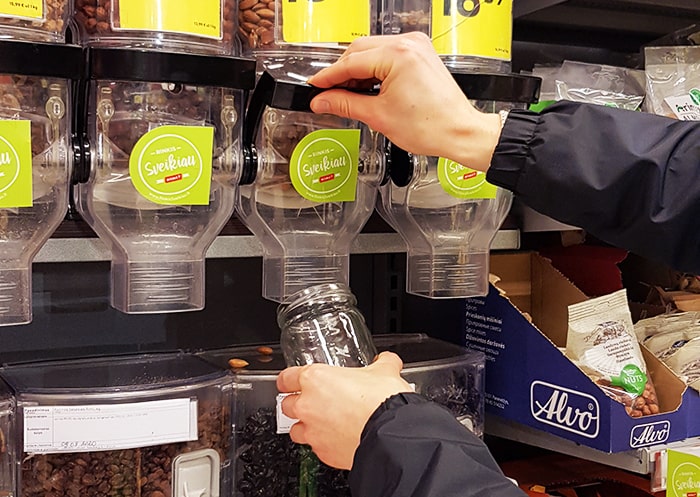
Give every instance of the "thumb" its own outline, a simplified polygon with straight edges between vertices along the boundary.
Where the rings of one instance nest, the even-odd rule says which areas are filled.
[[[383,371],[386,374],[399,375],[403,367],[403,362],[397,354],[386,351],[380,353],[375,360],[369,367],[374,369]]]
[[[377,105],[376,97],[365,95],[359,95],[345,90],[336,89],[324,91],[312,100],[310,105],[313,112],[331,114],[342,117],[361,121],[365,123],[370,119],[372,115],[377,113],[376,103]]]

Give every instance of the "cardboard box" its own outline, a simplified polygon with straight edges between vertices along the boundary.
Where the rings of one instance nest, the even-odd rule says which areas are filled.
[[[673,449],[668,449],[667,458],[666,493],[667,497],[698,497],[700,494],[700,447],[695,448]]]
[[[487,356],[486,379],[486,413],[509,419],[606,452],[617,452],[684,439],[688,432],[689,402],[682,403],[687,387],[668,368],[643,348],[643,352],[649,373],[655,385],[661,414],[634,418],[628,417],[623,405],[610,398],[563,354],[568,327],[568,306],[588,298],[545,259],[534,253],[510,254],[496,254],[491,257],[491,272],[501,278],[497,286],[505,292],[505,297],[492,285],[487,297],[466,299],[465,326],[465,342],[467,346],[485,352]]]
[[[700,393],[697,388],[700,388],[700,381],[696,381],[692,386],[687,389],[686,395],[689,415],[688,418],[688,437],[700,437]]]

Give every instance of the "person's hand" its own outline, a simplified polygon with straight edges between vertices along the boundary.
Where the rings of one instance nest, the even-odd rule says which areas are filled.
[[[395,394],[412,391],[411,387],[400,375],[403,364],[398,355],[383,351],[371,365],[357,368],[341,367],[319,364],[291,367],[282,371],[277,378],[277,389],[283,393],[299,393],[285,397],[282,403],[283,414],[300,420],[290,428],[290,437],[297,443],[310,445],[320,460],[330,466],[342,469],[350,469],[365,425],[372,414],[386,399]]]
[[[487,169],[500,135],[501,124],[499,115],[482,113],[473,107],[435,51],[429,38],[422,33],[414,32],[408,34],[359,38],[350,44],[338,61],[311,77],[307,83],[320,88],[352,87],[361,82],[381,82],[379,96],[362,95],[339,89],[324,91],[312,100],[311,109],[318,113],[328,113],[361,121],[400,147],[414,154],[445,157],[468,167],[482,171]]]

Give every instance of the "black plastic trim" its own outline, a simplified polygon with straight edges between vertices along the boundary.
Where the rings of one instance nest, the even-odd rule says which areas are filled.
[[[15,74],[27,76],[48,77],[67,79],[77,79],[82,75],[83,49],[77,46],[69,45],[56,45],[2,40],[0,44],[0,73],[7,74]]]
[[[135,81],[148,82],[167,82],[248,90],[255,87],[256,60],[246,58],[209,56],[131,49],[88,48],[88,78],[95,80]]]

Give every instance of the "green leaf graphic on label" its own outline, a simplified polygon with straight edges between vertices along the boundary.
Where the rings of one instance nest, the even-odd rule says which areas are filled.
[[[303,198],[316,202],[331,202],[354,201],[356,193],[359,157],[360,130],[339,130],[326,129],[313,132],[302,138],[292,153],[290,161],[290,178],[295,189]]]
[[[212,155],[214,130],[210,127],[166,125],[149,131],[140,138],[132,150],[129,160],[130,176],[135,188],[143,197],[157,204],[170,205],[208,205],[210,196],[212,165]]]
[[[694,104],[700,106],[700,89],[694,88],[689,91],[689,95],[691,99]]]
[[[619,386],[623,388],[627,391],[640,396],[644,391],[647,380],[646,374],[640,370],[638,366],[632,364],[628,364],[621,369],[620,376],[610,378],[613,386]]]
[[[490,199],[496,197],[497,187],[487,182],[485,173],[471,169],[453,161],[443,158],[439,158],[437,166],[438,179],[443,189],[449,194],[454,197],[462,199]]]
[[[0,125],[0,208],[8,208],[29,207],[33,206],[32,183],[31,125],[29,120],[1,120]]]

